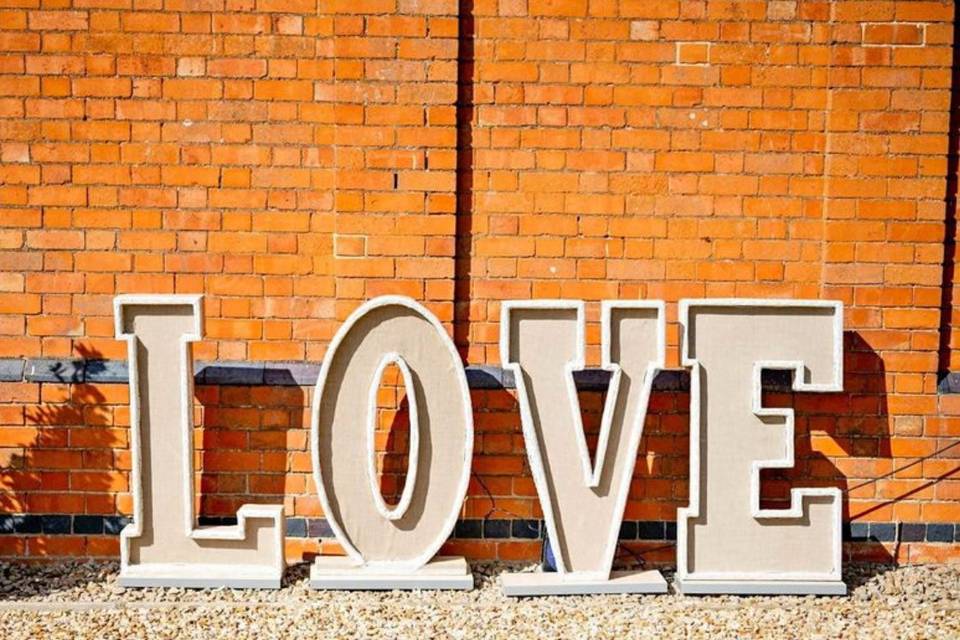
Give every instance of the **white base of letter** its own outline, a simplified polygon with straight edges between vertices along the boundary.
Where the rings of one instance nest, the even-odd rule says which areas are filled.
[[[357,566],[351,558],[344,556],[317,557],[310,570],[310,588],[325,590],[409,590],[418,589],[441,590],[471,590],[474,586],[473,575],[464,557],[435,557],[420,569],[407,573],[389,573],[369,567]]]
[[[794,581],[776,580],[765,581],[761,580],[678,580],[674,584],[681,594],[690,595],[730,594],[743,595],[830,595],[841,596],[847,594],[847,586],[841,581],[798,580]]]
[[[539,596],[562,595],[613,594],[638,593],[661,594],[667,592],[667,583],[660,573],[653,570],[634,572],[612,572],[610,578],[605,580],[582,579],[553,572],[506,573],[501,576],[502,593],[506,596]]]
[[[284,570],[271,567],[261,567],[215,564],[173,563],[158,564],[152,563],[148,565],[129,565],[122,568],[119,577],[119,584],[123,587],[167,587],[190,588],[247,588],[280,589]]]

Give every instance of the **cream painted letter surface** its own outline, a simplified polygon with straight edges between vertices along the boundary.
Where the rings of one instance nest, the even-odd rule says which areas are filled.
[[[169,586],[192,587],[280,588],[284,567],[284,522],[282,505],[245,505],[237,512],[237,525],[196,528],[194,515],[193,378],[192,342],[202,338],[201,296],[169,295],[133,295],[114,298],[116,336],[128,343],[131,425],[133,520],[121,533],[121,585],[131,587]]]
[[[583,301],[551,301],[512,301],[503,303],[501,321],[501,356],[504,368],[514,373],[527,453],[557,565],[557,573],[521,573],[502,576],[504,592],[508,595],[546,595],[579,593],[666,592],[666,583],[657,571],[610,574],[655,374],[664,366],[665,323],[663,302],[603,302],[602,307],[602,366],[612,374],[593,462],[586,443],[573,372],[584,368],[585,326]]]
[[[335,336],[324,359],[314,396],[311,434],[314,475],[326,516],[347,557],[318,556],[311,570],[311,586],[323,589],[394,589],[407,588],[470,589],[474,583],[465,559],[433,557],[452,531],[467,490],[473,446],[472,408],[464,369],[453,342],[435,316],[412,299],[399,296],[384,296],[367,302],[351,315]],[[391,509],[384,502],[375,479],[373,426],[376,392],[384,367],[395,363],[401,370],[410,411],[410,453],[406,482],[400,502]]]
[[[678,585],[683,593],[793,593],[842,594],[846,592],[841,577],[841,494],[839,488],[792,489],[789,509],[761,509],[760,473],[763,468],[791,468],[794,463],[794,411],[762,407],[761,371],[769,368],[793,371],[793,390],[809,392],[841,391],[842,387],[842,304],[826,300],[681,300],[682,362],[691,371],[690,505],[678,511]]]

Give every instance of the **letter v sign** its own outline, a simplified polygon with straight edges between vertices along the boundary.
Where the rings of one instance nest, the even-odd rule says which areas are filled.
[[[584,302],[567,300],[505,301],[502,306],[500,351],[504,369],[514,373],[528,458],[558,569],[557,573],[506,573],[501,579],[506,596],[590,593],[666,593],[666,583],[658,571],[610,573],[644,424],[653,379],[665,363],[665,314],[663,301],[604,301],[601,308],[602,367],[612,374],[604,408],[594,464],[590,460],[573,373],[584,368],[585,332]]]

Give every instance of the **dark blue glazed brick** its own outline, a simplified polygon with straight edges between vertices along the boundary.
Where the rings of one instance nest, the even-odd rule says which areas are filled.
[[[772,391],[787,392],[792,388],[793,372],[788,370],[774,369],[772,370],[763,370],[761,382],[764,389]]]
[[[264,385],[264,363],[248,362],[228,362],[210,363],[197,361],[195,365],[195,379],[199,384],[212,385],[232,385],[255,386]]]
[[[491,519],[489,520],[484,520],[483,528],[484,534],[483,538],[498,539],[509,538],[511,530],[510,521],[508,520],[497,520]]]
[[[870,537],[876,541],[889,542],[896,540],[896,525],[893,523],[875,523],[870,523]]]
[[[657,391],[689,391],[689,376],[686,371],[668,370],[662,370],[654,377],[653,389]]]
[[[27,359],[24,371],[24,380],[31,382],[38,382],[83,383],[84,377],[85,361],[79,359],[63,360],[48,358]]]
[[[661,540],[665,539],[665,523],[661,521],[640,521],[638,524],[638,538],[642,540]]]
[[[122,530],[130,521],[130,519],[124,516],[107,516],[103,518],[103,530],[105,534],[112,535],[118,535]]]
[[[542,549],[542,553],[541,566],[543,571],[548,572],[557,572],[557,565],[552,546],[548,537],[545,534]]]
[[[307,520],[307,527],[308,537],[315,538],[331,538],[335,535],[327,520],[322,518],[316,518]]]
[[[499,367],[495,367],[482,365],[467,366],[465,370],[468,386],[472,389],[503,389],[503,372]]]
[[[608,388],[612,373],[602,369],[586,369],[573,372],[574,381],[578,390],[587,391],[587,390],[598,391],[604,391]]]
[[[307,536],[307,524],[305,518],[286,518],[286,535],[290,537],[303,538]]]
[[[14,515],[14,528],[16,533],[28,534],[29,533],[42,533],[42,522],[40,516],[30,515]]]
[[[18,382],[22,380],[24,365],[24,361],[19,358],[0,358],[0,381],[11,382]]]
[[[281,365],[264,364],[264,384],[270,386],[307,386],[311,387],[315,385],[319,374],[319,365],[308,363],[285,363]]]
[[[902,523],[900,526],[900,541],[905,542],[920,542],[924,540],[926,536],[926,525],[921,523]]]
[[[849,531],[849,537],[845,538],[846,539],[854,541],[866,541],[869,537],[869,523],[854,522],[845,525],[845,530]]]
[[[199,516],[197,520],[197,524],[202,527],[219,526],[232,526],[237,524],[237,518],[228,516]]]
[[[8,514],[2,514],[0,517],[0,534],[11,534],[15,533],[15,516]]]
[[[84,380],[88,383],[125,383],[129,381],[128,364],[124,361],[92,360],[88,360],[85,367]]]
[[[674,521],[665,522],[664,540],[671,540],[675,541],[677,538],[677,523]]]
[[[512,521],[511,526],[512,537],[522,539],[535,539],[539,538],[540,532],[540,523],[538,520],[518,519]]]
[[[931,542],[954,542],[954,525],[950,524],[928,524],[926,527],[926,541]]]
[[[637,521],[625,521],[627,520],[621,522],[618,538],[621,540],[637,540]]]
[[[104,529],[104,516],[82,515],[73,516],[73,533],[83,535],[93,535],[102,534]]]
[[[469,519],[467,520],[459,520],[456,524],[454,532],[454,537],[460,539],[479,539],[483,537],[482,526],[482,521],[477,519]]]
[[[71,533],[71,516],[67,515],[45,515],[40,517],[41,521],[41,526],[43,534],[67,534]]]

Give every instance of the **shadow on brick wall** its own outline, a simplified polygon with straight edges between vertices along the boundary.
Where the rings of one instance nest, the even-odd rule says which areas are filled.
[[[375,450],[377,454],[377,469],[380,474],[379,479],[380,491],[385,503],[391,507],[398,504],[407,481],[407,471],[409,466],[410,434],[409,404],[405,391],[396,379],[388,383],[384,379],[380,392],[388,391],[385,398],[382,392],[378,397],[378,420],[375,435]],[[385,390],[383,384],[390,384]]]
[[[120,436],[115,424],[114,403],[96,386],[87,382],[105,369],[102,353],[78,345],[78,358],[68,364],[57,363],[48,371],[53,381],[38,385],[41,394],[38,404],[25,406],[19,444],[5,454],[0,475],[0,540],[4,555],[56,556],[113,555],[115,541],[88,537],[104,533],[103,527],[119,530],[123,522],[117,515],[117,497],[127,490],[128,459],[116,450],[128,447],[126,438]]]
[[[843,491],[844,539],[858,543],[848,549],[848,558],[889,564],[895,558],[884,544],[896,540],[887,530],[894,518],[893,500],[876,498],[876,485],[894,472],[891,453],[885,367],[882,359],[857,332],[845,332],[844,391],[836,393],[791,393],[789,378],[776,371],[764,376],[764,405],[794,408],[796,421],[796,465],[790,470],[769,470],[763,473],[763,502],[767,508],[785,508],[792,487],[837,487]],[[689,402],[687,374],[670,371],[658,377],[651,399],[624,520],[646,523],[651,527],[664,522],[663,537],[630,535],[631,527],[625,527],[617,554],[616,566],[631,567],[668,564],[675,561],[674,522],[677,508],[687,504],[689,488]],[[465,541],[457,541],[457,551],[507,559],[529,559],[529,547],[515,546],[514,551],[528,553],[527,557],[508,557],[512,549],[496,539],[512,537],[506,530],[487,536],[487,521],[537,519],[542,517],[526,459],[516,400],[512,392],[500,388],[474,392],[476,436],[473,477],[464,516],[483,520]],[[580,399],[588,445],[593,455],[605,397],[602,389],[580,389]],[[849,524],[850,518],[884,521],[873,528],[864,523]],[[868,509],[887,509],[886,515],[876,514]],[[542,533],[530,537],[534,541],[542,540]]]
[[[886,372],[883,360],[856,331],[844,332],[844,370],[843,391],[836,393],[789,393],[781,391],[764,391],[764,402],[766,406],[795,408],[795,445],[796,465],[790,470],[769,469],[762,472],[762,505],[768,508],[786,508],[791,487],[837,487],[843,492],[844,538],[857,543],[855,548],[847,546],[847,561],[854,552],[857,560],[889,564],[895,559],[882,543],[891,541],[886,536],[850,520],[868,519],[870,507],[876,504],[877,481],[893,467],[890,442],[891,428],[887,405]],[[894,520],[892,506],[884,520]]]
[[[958,174],[960,167],[960,3],[954,2],[954,12],[951,85],[947,156],[945,183],[944,237],[943,246],[944,251],[941,281],[940,334],[938,356],[938,375],[943,376],[949,373],[952,365],[954,309],[956,254]]]
[[[295,382],[292,372],[279,368],[268,371],[269,379],[222,385],[197,384],[194,394],[201,408],[195,434],[197,467],[198,511],[200,524],[229,524],[236,521],[236,512],[244,503],[285,504],[287,518],[296,514],[316,511],[318,502],[312,481],[308,441],[309,429],[306,391]],[[236,370],[236,375],[264,375],[263,369]],[[307,531],[290,530],[289,535],[303,537]]]

